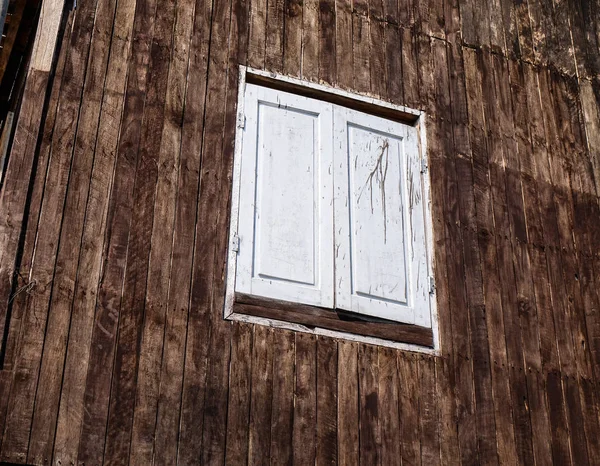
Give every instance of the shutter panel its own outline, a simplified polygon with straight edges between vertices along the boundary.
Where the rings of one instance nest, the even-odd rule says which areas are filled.
[[[335,228],[336,308],[387,319],[426,326],[431,325],[425,240],[422,176],[420,172],[420,161],[416,130],[412,127],[337,106],[334,111],[334,142]]]
[[[248,84],[245,95],[245,112],[246,118],[242,150],[239,225],[238,229],[240,242],[236,276],[236,291],[295,302],[333,308],[333,177],[331,173],[332,155],[332,105],[296,95]]]

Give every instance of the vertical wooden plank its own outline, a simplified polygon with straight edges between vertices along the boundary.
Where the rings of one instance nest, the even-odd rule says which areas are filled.
[[[169,66],[171,57],[175,2],[171,1],[156,9],[153,43],[150,52],[149,77],[141,135],[133,197],[135,208],[132,212],[122,298],[119,319],[107,423],[104,461],[109,464],[117,464],[121,458],[129,457],[136,395],[137,374],[144,318],[148,280],[151,239],[153,230],[159,159],[165,110]]]
[[[537,311],[529,254],[527,246],[528,236],[524,205],[529,199],[524,197],[520,172],[520,159],[525,157],[524,153],[526,149],[520,145],[515,135],[513,110],[511,101],[509,72],[507,63],[494,56],[493,66],[495,76],[497,109],[501,144],[503,148],[504,173],[503,174],[513,260],[522,345],[523,357],[527,370],[526,375],[528,394],[528,407],[530,414],[532,433],[532,442],[536,461],[546,463],[551,461],[549,425],[548,415],[542,390],[541,379],[538,375],[541,371],[540,341]]]
[[[419,382],[420,394],[419,413],[421,444],[421,463],[425,465],[437,465],[442,464],[440,457],[440,444],[438,414],[438,401],[435,394],[436,381],[435,380],[435,362],[433,358],[427,357],[422,357],[419,361]]]
[[[221,464],[225,455],[227,412],[227,398],[221,395],[228,391],[231,331],[232,323],[223,321],[222,315],[225,304],[225,281],[227,264],[229,212],[232,179],[238,83],[237,60],[245,55],[245,39],[238,34],[244,27],[240,23],[243,19],[234,14],[229,15],[228,2],[223,2],[215,11],[212,37],[219,43],[225,40],[219,36],[228,37],[229,50],[225,49],[221,55],[217,47],[212,60],[217,66],[212,69],[215,74],[209,74],[209,79],[216,83],[225,71],[227,78],[224,88],[221,92],[221,100],[226,104],[215,112],[219,126],[212,128],[212,120],[207,120],[207,145],[208,153],[220,154],[215,172],[215,190],[211,191],[208,200],[212,201],[206,218],[211,220],[212,236],[202,237],[201,242],[213,242],[212,253],[209,257],[212,261],[212,279],[209,284],[213,294],[209,309],[211,325],[208,354],[215,354],[219,351],[223,351],[222,358],[210,358],[208,363],[202,442],[202,464]],[[219,99],[219,92],[215,90],[214,97],[208,94],[208,112]]]
[[[276,465],[292,465],[294,447],[292,442],[294,407],[295,367],[295,338],[294,333],[279,329],[274,332],[273,361],[273,384],[272,413],[270,454],[271,464]]]
[[[46,21],[46,27],[39,29],[34,44],[21,104],[20,114],[16,124],[11,153],[3,176],[2,189],[0,193],[0,209],[3,213],[0,223],[0,294],[0,333],[4,339],[7,314],[11,292],[14,284],[17,249],[25,215],[27,197],[33,168],[35,164],[36,148],[42,118],[44,114],[44,101],[49,83],[51,66],[55,52],[54,48],[62,21],[62,2],[45,1],[39,15],[41,21]]]
[[[71,321],[72,300],[74,296],[86,210],[94,159],[98,126],[103,94],[115,7],[115,3],[111,1],[100,1],[97,6],[94,19],[95,31],[91,38],[90,51],[83,92],[81,96],[81,109],[75,138],[73,161],[63,215],[63,227],[60,234],[53,288],[45,339],[50,345],[46,344],[42,358],[38,384],[45,389],[37,390],[28,457],[28,462],[37,463],[52,456],[68,338]]]
[[[227,440],[225,459],[225,464],[248,464],[248,434],[252,369],[252,357],[253,353],[252,338],[253,327],[248,324],[240,323],[235,325],[232,334],[231,364],[228,407]]]
[[[381,444],[381,464],[388,465],[392,465],[397,463],[401,457],[401,443],[398,436],[401,431],[401,420],[398,401],[399,397],[399,393],[402,388],[399,383],[396,359],[396,351],[388,348],[379,347],[378,350],[379,374],[378,391],[378,412],[380,420]]]
[[[440,336],[440,345],[441,357],[435,360],[436,382],[436,397],[439,405],[440,455],[441,462],[456,463],[460,462],[459,443],[456,422],[456,383],[454,371],[454,359],[455,355],[452,316],[458,309],[451,308],[450,294],[458,288],[451,280],[453,276],[449,261],[457,247],[451,243],[460,238],[450,233],[457,231],[446,227],[451,223],[446,219],[456,215],[457,202],[450,202],[457,197],[455,193],[457,184],[452,171],[445,173],[445,168],[450,165],[447,161],[431,168],[432,183],[432,199],[440,199],[444,201],[435,201],[433,208],[434,237],[435,241],[434,256],[436,267],[436,296],[438,308],[447,310],[438,313]],[[467,149],[459,145],[468,139],[468,133],[464,127],[464,121],[457,116],[466,116],[466,102],[457,98],[458,76],[464,76],[462,65],[452,53],[448,53],[448,72],[450,80],[442,79],[435,91],[439,94],[438,101],[439,111],[449,112],[447,106],[451,101],[453,110],[450,119],[444,119],[443,130],[435,125],[434,139],[430,140],[430,149],[432,154],[436,151],[447,151],[445,161],[451,160],[449,156],[454,151],[467,154]],[[440,138],[439,134],[447,131],[450,127],[451,121],[457,135],[453,139],[450,134]],[[465,338],[460,333],[467,329],[459,329],[459,342]],[[450,91],[448,97],[445,90],[449,85]],[[459,49],[451,45],[448,50]],[[445,71],[441,65],[439,72]]]
[[[3,431],[3,429],[5,422],[8,405],[10,384],[12,377],[12,372],[5,370],[0,370],[0,427]],[[2,447],[2,439],[0,436],[0,450]]]
[[[399,25],[399,9],[398,0],[383,0],[383,8],[384,18],[383,18],[388,25]]]
[[[127,63],[134,20],[135,3],[118,3],[114,19],[114,29],[122,32],[122,36],[112,39],[98,127],[98,137],[95,148],[96,154],[92,171],[78,266],[77,280],[75,287],[71,320],[54,446],[54,456],[56,460],[67,463],[76,461],[79,441],[81,435],[84,412],[84,403],[85,379],[89,363],[97,293],[102,268],[103,264],[101,260],[107,223],[107,215],[122,114],[127,74]]]
[[[319,3],[319,79],[330,84],[336,83],[337,79],[336,57],[338,52],[336,46],[336,9],[335,0],[321,0]]]
[[[29,277],[37,282],[36,293],[29,296],[23,315],[23,322],[17,342],[15,371],[11,389],[0,459],[11,462],[17,459],[14,455],[26,453],[29,444],[36,392],[48,315],[48,308],[52,293],[52,285],[67,186],[71,170],[74,142],[80,108],[80,101],[84,83],[88,57],[95,4],[89,4],[75,20],[64,75],[66,85],[61,90],[61,104],[54,132],[44,190],[32,268]],[[8,193],[12,156],[10,157],[2,194],[3,198]],[[18,231],[19,221],[13,223]],[[14,162],[19,163],[18,156]],[[26,460],[22,456],[19,461]]]
[[[354,90],[360,92],[368,92],[371,90],[370,77],[370,53],[369,46],[370,38],[368,12],[368,2],[364,0],[353,1],[352,29],[353,37],[352,41],[353,53],[353,60]]]
[[[399,25],[403,28],[411,28],[415,23],[414,5],[413,4],[415,0],[398,0],[398,17]]]
[[[581,379],[580,382],[582,394],[582,401],[584,414],[585,430],[587,433],[589,460],[591,464],[597,464],[600,460],[600,445],[594,439],[595,433],[599,432],[600,428],[598,408],[598,394],[594,382],[586,379]]]
[[[572,464],[570,449],[570,438],[566,416],[564,409],[566,403],[563,399],[563,391],[560,373],[558,372],[549,372],[546,379],[546,385],[550,418],[550,422],[552,427],[552,451],[554,464],[563,464],[567,465]]]
[[[271,426],[273,386],[274,377],[273,368],[273,361],[275,357],[273,350],[273,329],[256,324],[254,328],[253,345],[250,411],[249,430],[248,465],[270,464]]]
[[[402,85],[402,42],[400,30],[396,24],[387,23],[385,29],[385,56],[387,83],[386,98],[390,101],[397,104],[403,103],[404,99]]]
[[[387,94],[387,81],[386,50],[385,29],[383,5],[381,0],[369,0],[369,48],[371,93],[376,96],[384,99]]]
[[[565,394],[568,416],[569,435],[572,443],[572,449],[571,449],[573,464],[577,465],[582,464],[590,464],[587,448],[588,440],[586,439],[585,426],[582,421],[583,415],[579,390],[578,380],[573,377],[563,377],[563,382],[565,389]]]
[[[152,229],[148,281],[145,301],[145,313],[140,345],[140,355],[133,418],[130,453],[130,464],[147,464],[152,461],[154,450],[154,439],[160,390],[161,370],[167,314],[172,257],[178,183],[178,173],[180,165],[181,126],[187,79],[191,34],[193,23],[194,1],[177,2],[176,21],[174,28],[173,47],[168,74],[164,118],[158,160],[159,168],[154,209],[154,220]]]
[[[319,77],[319,5],[318,0],[303,0],[302,43],[302,67],[301,74],[304,79],[315,80]]]
[[[533,45],[532,29],[528,4],[528,2],[523,2],[523,3],[515,5],[515,16],[516,20],[519,44],[519,57],[523,60],[530,62],[535,60]]]
[[[462,222],[460,207],[464,209],[464,197],[468,192],[462,191],[468,184],[458,182],[451,156],[455,149],[450,125],[451,119],[446,119],[442,116],[448,114],[453,118],[450,102],[448,67],[443,44],[434,40],[433,44],[424,40],[419,43],[419,54],[424,56],[420,70],[421,92],[431,115],[428,137],[431,158],[429,163],[433,188],[432,199],[439,199],[435,216],[439,218],[440,240],[444,239],[445,254],[448,282],[448,315],[441,320],[448,327],[442,330],[446,345],[452,339],[449,349],[452,353],[453,368],[454,374],[449,378],[455,384],[456,396],[456,415],[458,415],[458,443],[463,462],[478,461],[477,419],[475,406],[473,381],[474,377],[470,330],[469,307],[464,280],[453,282],[452,277],[465,277],[464,262],[461,252],[470,253],[472,259],[476,251],[466,250],[473,245],[462,245],[462,232],[457,226]],[[461,154],[467,154],[466,148],[458,148]],[[445,65],[437,67],[432,64],[440,62]],[[463,139],[456,138],[455,144],[460,144]],[[459,200],[463,202],[461,207]]]
[[[302,0],[285,0],[284,33],[284,38],[283,69],[285,74],[295,76],[301,76],[302,50]]]
[[[267,0],[266,26],[265,65],[266,69],[273,72],[281,72],[283,69],[283,64],[284,24],[284,0]]]
[[[562,277],[562,261],[560,253],[560,243],[558,229],[558,219],[553,182],[553,171],[548,152],[553,151],[556,129],[552,107],[552,101],[546,71],[542,70],[535,78],[536,89],[529,92],[534,95],[527,101],[531,109],[529,114],[541,116],[540,121],[531,126],[534,144],[543,156],[539,158],[537,167],[541,181],[539,185],[540,209],[546,248],[546,254],[553,307],[552,305],[556,341],[560,364],[560,371],[552,371],[547,374],[546,381],[548,404],[552,429],[552,447],[553,461],[571,465],[571,437],[565,433],[568,425],[566,387],[562,382],[560,372],[566,375],[575,374],[575,356],[573,346],[568,299],[564,281]]]
[[[570,6],[567,0],[552,1],[552,7],[551,20],[548,24],[548,32],[546,36],[548,55],[548,60],[552,67],[562,73],[572,76],[576,74],[576,69],[575,56],[571,38],[570,23]]]
[[[514,1],[506,0],[500,0],[503,20],[506,56],[513,58],[519,57],[519,42],[517,22],[515,7]]]
[[[54,131],[63,76],[65,68],[68,47],[62,45],[70,43],[70,34],[72,30],[73,14],[67,17],[65,31],[59,44],[61,44],[54,77],[50,83],[52,88],[49,101],[36,162],[34,179],[29,200],[27,226],[23,241],[23,249],[20,260],[17,287],[25,286],[28,282],[29,272],[31,268],[35,249],[40,211],[42,202],[47,170],[51,151],[52,139]],[[0,353],[2,358],[3,368],[8,371],[13,370],[16,360],[17,343],[20,334],[24,310],[28,293],[21,293],[13,298],[10,320],[10,328],[6,327],[1,329]],[[0,327],[4,325],[4,321],[0,310]],[[4,432],[4,426],[3,421],[0,425],[0,432]],[[13,148],[17,143],[16,138],[13,142]],[[5,312],[7,308],[0,307]],[[10,386],[10,381],[7,377],[7,382]],[[1,281],[0,286],[5,285]]]
[[[558,228],[558,218],[556,194],[554,184],[561,183],[560,179],[554,180],[557,174],[562,175],[562,171],[556,171],[551,161],[550,154],[557,146],[556,142],[557,136],[552,107],[552,102],[547,72],[543,70],[537,76],[539,90],[535,99],[531,99],[530,103],[537,111],[538,107],[543,118],[536,130],[535,143],[546,157],[541,157],[539,167],[543,182],[540,186],[540,201],[541,215],[546,242],[550,247],[546,249],[548,262],[553,303],[553,311],[557,342],[562,372],[567,376],[575,373],[575,351],[572,337],[570,312],[568,312],[568,297],[564,281],[562,277],[562,260],[560,252],[560,244]]]
[[[379,414],[378,407],[379,403],[378,384],[379,371],[378,354],[377,348],[370,345],[360,345],[358,353],[359,412],[359,436],[360,442],[359,451],[361,464],[379,464],[380,458],[381,436],[379,421]]]
[[[490,44],[491,50],[502,55],[507,55],[504,28],[502,13],[502,0],[490,0],[488,4],[489,8],[490,24]]]
[[[512,426],[510,385],[507,376],[508,365],[506,345],[504,335],[503,307],[496,247],[492,234],[493,228],[493,215],[491,194],[489,185],[485,135],[486,129],[483,120],[482,91],[477,70],[476,54],[465,50],[464,59],[466,75],[466,87],[469,115],[469,131],[471,138],[470,149],[472,158],[467,165],[462,158],[457,158],[457,177],[468,179],[475,188],[472,199],[467,202],[472,207],[463,207],[466,220],[469,216],[469,210],[476,207],[476,227],[479,232],[477,240],[480,249],[482,266],[482,275],[486,304],[486,316],[489,339],[490,355],[493,365],[491,365],[496,424],[498,432],[498,452],[500,461],[517,461]]]
[[[265,64],[266,31],[267,27],[266,23],[267,7],[267,0],[252,0],[250,6],[250,12],[248,54],[248,65],[255,68],[262,69]]]
[[[202,447],[201,463],[206,464],[221,464],[225,455],[227,403],[227,397],[221,395],[228,390],[229,365],[232,323],[223,321],[222,314],[225,303],[225,282],[228,241],[227,232],[232,178],[237,95],[238,81],[237,59],[243,51],[238,49],[241,43],[238,31],[240,26],[231,10],[229,2],[223,1],[214,4],[211,39],[211,50],[206,111],[211,117],[206,123],[204,151],[209,155],[203,159],[204,174],[210,177],[204,184],[205,192],[201,181],[201,198],[196,237],[197,252],[208,251],[207,256],[195,255],[197,278],[195,285],[199,285],[203,279],[207,281],[193,289],[192,301],[205,299],[203,295],[207,295],[205,315],[209,319],[195,323],[209,327],[209,336],[206,356],[222,353],[220,358],[209,357],[206,372],[206,391],[203,405],[196,406],[203,412]],[[225,42],[229,43],[229,49],[213,45]],[[202,296],[195,298],[197,292]],[[210,228],[202,228],[207,224]]]
[[[338,368],[338,356],[337,341],[329,338],[320,338],[317,340],[316,385],[317,399],[316,422],[316,463],[334,465],[338,463],[337,432],[338,426],[337,422]]]
[[[591,169],[596,186],[600,186],[600,118],[598,101],[596,95],[600,95],[594,91],[598,88],[597,82],[591,83],[580,80],[580,98],[587,145],[587,153],[591,163]],[[586,308],[586,317],[587,337],[589,345],[595,373],[597,379],[600,372],[600,313]],[[598,251],[600,237],[596,234],[590,234],[589,243],[591,251]],[[591,265],[596,272],[600,264],[597,256],[592,253],[592,257],[584,265]],[[596,206],[592,206],[590,210],[597,212]],[[597,294],[597,299],[600,299],[600,295]],[[590,229],[595,228],[591,224]]]
[[[418,466],[421,465],[421,443],[419,414],[420,392],[418,383],[419,377],[419,371],[418,362],[414,354],[397,352],[397,365],[399,384],[399,404],[401,423],[400,438],[400,442],[402,446],[402,462]]]
[[[204,111],[207,88],[207,73],[210,30],[210,20],[212,13],[212,2],[198,0],[194,9],[194,27],[190,49],[189,69],[182,122],[180,166],[178,181],[173,248],[173,260],[169,285],[169,306],[167,310],[165,334],[160,379],[160,391],[155,434],[155,462],[160,463],[173,463],[177,461],[178,444],[182,399],[186,338],[189,331],[196,332],[196,327],[188,328],[188,311],[190,299],[193,255],[196,218],[204,120]],[[192,366],[203,373],[205,360],[196,360]],[[199,456],[200,442],[196,442],[197,446],[191,453]],[[188,430],[184,430],[181,435],[186,435]]]
[[[223,130],[232,127],[224,123],[235,105],[235,88],[230,81],[237,82],[236,75],[228,71],[228,48],[211,45],[208,72],[205,114],[211,117],[206,119],[201,153],[202,159],[192,275],[192,288],[187,334],[178,455],[178,462],[182,464],[196,464],[199,460],[208,463],[224,458],[226,425],[223,420],[227,412],[227,398],[218,396],[227,384],[227,372],[230,350],[230,324],[222,321],[222,301],[219,294],[222,290],[222,270],[216,270],[216,249],[224,234],[218,229],[219,211],[225,211],[229,196],[220,192],[223,172],[230,167],[223,159],[231,155],[223,152]],[[229,5],[222,0],[213,4],[211,44],[222,44],[229,41]],[[222,358],[208,358],[216,351],[222,351]],[[202,431],[202,442],[198,440]],[[231,46],[237,48],[237,41]]]
[[[456,130],[454,138],[457,160],[453,171],[458,183],[458,198],[461,224],[468,226],[461,235],[464,247],[464,264],[465,282],[469,311],[469,323],[471,346],[474,355],[473,366],[474,388],[480,461],[487,463],[497,463],[497,440],[492,381],[489,339],[488,335],[486,306],[480,250],[476,234],[476,213],[474,199],[472,172],[462,159],[462,154],[469,154],[471,150],[465,137],[466,127],[465,114],[461,115],[459,109],[466,110],[465,92],[453,87],[458,85],[456,76],[452,81],[454,102],[446,96],[447,91],[446,76],[434,77],[435,83],[443,83],[442,92],[438,91],[437,100],[440,106],[440,114],[452,113],[452,108],[457,107],[454,111]],[[441,47],[434,42],[434,59],[436,63],[446,63],[446,47]],[[463,64],[457,60],[452,63],[453,67],[459,67],[458,73]],[[458,174],[456,164],[463,170]],[[450,134],[452,130],[446,129],[445,133]]]
[[[496,238],[496,244],[502,296],[504,325],[513,403],[513,416],[515,424],[515,438],[520,462],[533,462],[533,450],[530,412],[528,408],[528,388],[525,376],[523,357],[523,343],[520,330],[518,310],[519,303],[515,285],[516,279],[512,257],[514,252],[510,237]],[[497,105],[500,96],[496,93],[493,73],[494,57],[484,55],[480,62],[483,79],[482,87],[486,125],[489,130],[487,141],[489,149],[488,158],[491,195],[493,206],[494,226],[501,231],[511,231],[510,206],[506,191],[506,180],[504,170],[504,157],[501,127],[502,115],[499,111]]]
[[[353,39],[352,26],[353,22],[352,15],[352,4],[350,0],[336,0],[336,13],[335,18],[336,22],[335,26],[336,30],[336,63],[337,83],[346,88],[351,88],[353,85],[353,75],[350,70],[353,70]]]
[[[419,90],[417,68],[416,48],[411,30],[406,28],[401,28],[402,59],[402,84],[404,105],[414,108],[423,108],[419,101]]]
[[[340,341],[338,345],[338,409],[337,414],[338,418],[337,423],[338,427],[337,438],[339,457],[339,464],[344,465],[349,465],[358,464],[359,460],[359,423],[358,400],[358,359],[357,344],[346,341]]]
[[[78,448],[78,461],[94,463],[103,460],[114,354],[127,259],[127,250],[133,210],[134,192],[140,141],[142,136],[142,121],[140,117],[144,112],[150,49],[154,26],[155,3],[139,2],[136,6],[132,54],[129,63],[129,75],[123,113],[123,129],[120,134],[115,172],[107,223],[107,237],[105,241],[105,266],[99,287],[96,305],[94,330],[91,337],[90,354],[84,396],[83,425]]]
[[[316,338],[313,334],[296,333],[296,363],[296,379],[294,395],[293,448],[293,464],[314,464],[316,452]]]

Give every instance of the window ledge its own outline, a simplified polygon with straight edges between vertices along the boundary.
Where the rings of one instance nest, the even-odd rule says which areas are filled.
[[[236,292],[232,310],[234,314],[239,314],[301,325],[311,328],[319,328],[352,334],[353,335],[378,338],[392,342],[416,345],[432,349],[434,345],[434,341],[432,329],[415,325],[406,324],[377,319],[369,319],[342,311],[254,296]]]

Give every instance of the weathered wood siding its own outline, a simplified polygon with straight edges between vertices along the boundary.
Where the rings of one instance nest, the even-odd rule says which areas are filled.
[[[600,5],[586,0],[412,0],[168,0],[80,0],[66,20],[55,74],[31,73],[25,93],[42,92],[51,77],[42,128],[27,128],[43,108],[24,108],[10,162],[0,201],[0,338],[5,334],[0,382],[0,461],[34,464],[278,464],[507,464],[600,464],[600,204]],[[222,320],[239,63],[318,81],[426,111],[434,219],[436,276],[442,355],[433,357]]]

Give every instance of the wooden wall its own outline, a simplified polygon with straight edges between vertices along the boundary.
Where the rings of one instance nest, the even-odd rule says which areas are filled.
[[[15,143],[0,204],[6,212],[24,212],[0,218],[0,322],[3,365],[0,374],[0,461],[40,465],[159,464],[361,464],[365,465],[600,464],[600,202],[600,4],[586,0],[353,0],[126,0],[82,0],[67,15],[54,76],[45,74],[50,83],[42,127]],[[442,350],[439,358],[222,320],[239,63],[318,81],[426,111],[434,219],[436,276]],[[19,161],[34,154],[32,177]]]

